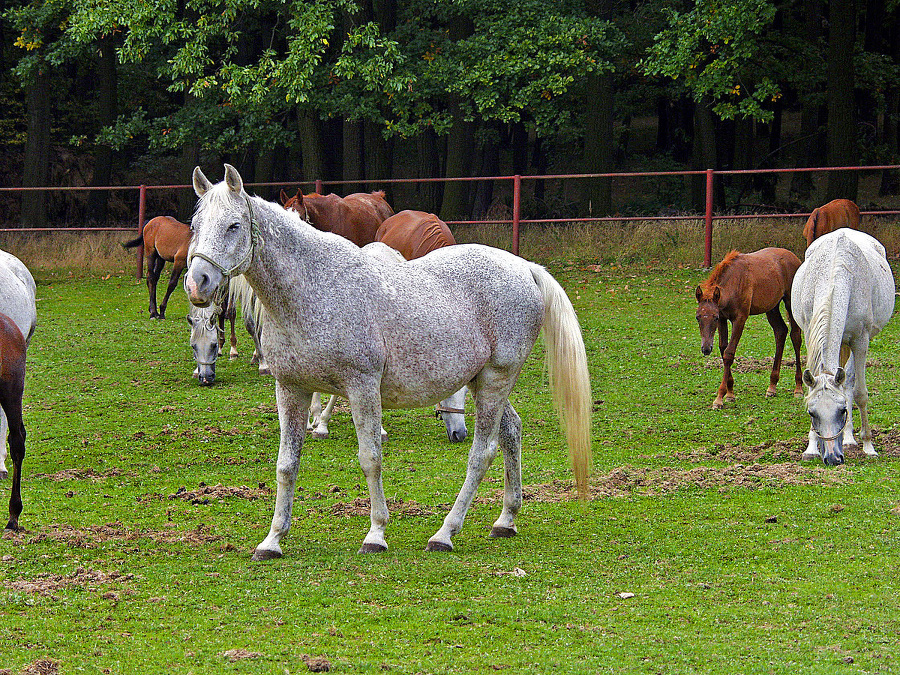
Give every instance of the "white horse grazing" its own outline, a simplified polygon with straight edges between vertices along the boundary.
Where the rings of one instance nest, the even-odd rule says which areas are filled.
[[[811,418],[808,446],[802,459],[822,458],[826,464],[836,465],[844,462],[843,445],[857,445],[853,435],[852,409],[855,402],[860,412],[863,449],[866,455],[878,456],[873,446],[867,411],[868,396],[865,378],[866,360],[870,338],[879,333],[891,316],[894,308],[895,282],[882,245],[869,235],[852,229],[842,228],[817,238],[806,251],[806,258],[794,277],[791,296],[793,313],[807,338],[807,368],[802,375],[807,388],[806,405]],[[845,368],[855,370],[848,376]]]
[[[27,268],[19,259],[5,251],[0,250],[0,312],[11,318],[23,335],[27,346],[33,334],[36,324],[36,287],[33,277]],[[0,479],[4,479],[9,475],[5,462],[7,455],[7,436],[8,422],[5,414],[0,409]]]
[[[339,236],[318,231],[279,205],[246,194],[237,170],[226,164],[225,180],[213,186],[197,167],[192,178],[199,199],[192,223],[194,233],[186,282],[191,303],[206,305],[229,277],[243,273],[265,308],[267,320],[261,338],[274,377],[281,432],[277,468],[277,495],[270,533],[255,549],[254,561],[282,556],[280,541],[289,530],[298,465],[312,392],[321,390],[348,398],[359,445],[359,460],[369,489],[371,526],[359,552],[386,551],[385,530],[389,518],[382,482],[381,409],[431,406],[467,383],[474,396],[476,412],[474,437],[463,487],[442,526],[429,540],[427,550],[449,551],[493,457],[502,449],[505,467],[504,507],[492,530],[493,537],[515,535],[514,518],[522,504],[521,473],[521,419],[507,400],[529,353],[543,328],[553,398],[565,429],[579,493],[586,496],[590,461],[591,398],[585,349],[575,312],[562,287],[541,267],[500,250],[478,245],[449,246],[409,263],[377,264],[357,247]]]

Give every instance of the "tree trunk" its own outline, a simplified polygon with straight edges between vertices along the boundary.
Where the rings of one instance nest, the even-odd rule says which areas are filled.
[[[363,139],[363,124],[358,121],[345,120],[343,126],[343,167],[342,176],[344,181],[356,181],[364,178]],[[362,184],[352,182],[344,183],[339,191],[343,195],[362,191]]]
[[[476,175],[485,176],[497,176],[500,172],[500,154],[499,131],[496,123],[491,123],[490,127],[484,129],[481,135],[480,154],[480,167]],[[494,187],[494,180],[482,180],[474,184],[474,198],[472,211],[474,218],[483,218],[488,214],[493,201]]]
[[[418,158],[418,177],[423,178],[435,178],[443,175],[440,159],[441,154],[439,147],[441,140],[431,128],[420,135],[416,140],[419,147]],[[439,181],[428,182],[416,184],[416,191],[421,210],[428,212],[437,213],[442,200],[444,184]]]
[[[827,67],[827,158],[828,166],[853,166],[858,163],[857,130],[855,111],[853,58],[855,37],[855,0],[829,0],[829,29]],[[855,171],[843,172],[831,171],[828,176],[827,199],[845,198],[857,201],[858,175]]]
[[[298,123],[301,147],[302,180],[307,181],[323,180],[326,176],[325,153],[322,139],[323,133],[322,125],[316,113],[309,110],[299,110],[298,115]],[[311,192],[308,188],[303,192]]]
[[[900,143],[900,121],[900,87],[893,83],[886,92],[886,104],[883,140],[892,162],[895,162],[898,155],[898,143]],[[886,170],[882,172],[879,194],[883,196],[900,194],[900,172],[893,170]],[[900,62],[900,16],[895,13],[891,21],[891,27],[889,31],[889,42],[894,63]]]
[[[51,91],[50,70],[46,63],[34,72],[32,79],[26,86],[27,104],[27,132],[22,183],[24,187],[47,187],[49,182],[51,131]],[[21,223],[23,227],[45,227],[49,224],[47,211],[48,195],[43,191],[24,191],[22,197]]]
[[[367,179],[389,179],[393,177],[394,138],[385,139],[381,133],[378,125],[372,122],[365,122],[364,129],[365,147],[368,153],[367,172]],[[385,190],[389,203],[391,203],[391,184],[370,184],[366,186],[365,191]]]
[[[695,170],[717,169],[717,150],[714,115],[709,101],[704,100],[695,105],[692,163]],[[691,201],[693,208],[701,213],[705,211],[706,195],[706,179],[705,175],[692,176],[691,187]],[[719,207],[724,206],[724,183],[719,179],[715,184],[715,201]]]
[[[100,40],[97,66],[98,120],[100,126],[108,126],[114,123],[118,115],[117,98],[117,72],[115,48],[112,39],[104,38]],[[109,145],[97,145],[94,154],[94,168],[91,181],[92,186],[105,186],[110,185],[112,177],[113,151]],[[93,190],[88,195],[88,219],[98,223],[106,223],[109,191],[104,190]]]
[[[587,77],[587,90],[585,111],[583,116],[585,133],[582,169],[585,173],[606,173],[614,170],[614,149],[613,116],[615,97],[613,73],[608,72]],[[607,177],[582,180],[582,212],[594,216],[605,216],[610,214],[612,209],[611,182]]]
[[[463,120],[463,113],[458,100],[454,99],[451,104],[450,110],[454,120],[447,139],[446,172],[444,177],[467,177],[471,175],[472,158],[474,153],[474,123]],[[440,211],[440,217],[445,220],[467,219],[469,215],[469,196],[473,185],[467,181],[449,181],[444,184],[443,198]]]

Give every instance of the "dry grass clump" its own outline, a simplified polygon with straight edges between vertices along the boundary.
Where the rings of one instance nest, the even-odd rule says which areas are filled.
[[[136,233],[124,232],[69,232],[31,233],[1,232],[0,237],[0,248],[18,257],[33,272],[52,270],[69,270],[87,272],[115,272],[136,269],[136,249],[124,249],[121,244],[134,237]]]

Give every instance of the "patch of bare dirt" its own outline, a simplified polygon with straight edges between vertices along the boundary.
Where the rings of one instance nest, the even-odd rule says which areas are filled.
[[[74,586],[93,591],[99,591],[113,584],[119,584],[130,581],[136,577],[132,574],[124,574],[117,572],[106,573],[102,571],[87,569],[80,567],[70,574],[64,575],[45,573],[38,573],[33,579],[19,579],[6,582],[6,587],[12,590],[46,596],[52,596],[54,592]],[[115,593],[109,595],[117,597]]]
[[[52,474],[34,474],[32,478],[48,478],[54,481],[89,480],[96,482],[112,477],[122,476],[122,472],[116,468],[112,468],[108,471],[102,473],[97,471],[91,467],[78,467],[63,470]]]
[[[223,501],[228,498],[235,498],[253,500],[270,495],[273,491],[266,487],[264,483],[260,483],[256,489],[245,486],[226,486],[219,484],[212,486],[201,483],[196,490],[188,490],[182,487],[168,497],[170,499],[178,499],[196,504],[206,504],[213,500]]]
[[[338,502],[332,505],[330,510],[331,514],[343,517],[358,516],[368,516],[370,512],[370,502],[369,498],[358,497],[351,502]],[[388,499],[388,508],[391,513],[406,516],[415,516],[432,515],[434,512],[413,500],[406,501],[402,499]]]
[[[131,529],[118,522],[103,525],[77,528],[67,524],[53,524],[43,528],[38,532],[22,531],[3,536],[21,544],[32,544],[48,540],[61,543],[74,548],[96,548],[100,543],[112,541],[136,541],[147,539],[160,543],[184,543],[197,546],[219,541],[221,537],[211,534],[205,526],[201,524],[193,531],[177,530],[173,522],[170,528],[161,530]]]
[[[592,477],[589,491],[590,499],[619,498],[636,495],[657,496],[668,494],[687,488],[714,489],[724,492],[734,488],[755,489],[784,485],[829,484],[851,482],[850,473],[845,467],[829,468],[822,466],[789,462],[773,464],[735,464],[727,467],[661,468],[619,467],[606,474]],[[575,500],[577,496],[573,483],[567,480],[556,480],[550,483],[523,486],[523,498],[527,501],[550,503]],[[496,503],[502,501],[503,493],[499,488],[486,497],[475,500],[481,502]]]
[[[222,654],[232,662],[236,662],[242,660],[258,658],[262,656],[262,654],[258,652],[254,652],[241,648],[228,650]]]
[[[42,659],[28,665],[21,671],[20,675],[55,675],[59,672],[58,663],[47,659]]]
[[[329,672],[331,668],[331,664],[328,659],[321,657],[314,657],[304,654],[301,658],[310,672]]]

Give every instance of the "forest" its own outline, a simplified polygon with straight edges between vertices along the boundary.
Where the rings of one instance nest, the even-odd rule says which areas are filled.
[[[364,180],[692,169],[746,169],[897,164],[900,97],[900,4],[894,0],[698,0],[558,0],[407,0],[7,0],[0,22],[0,187],[185,185],[195,165],[219,169],[224,160],[237,166],[247,182],[347,181],[333,190],[343,193],[379,187]],[[702,206],[703,182],[614,202],[612,180],[580,180],[575,191],[531,180],[525,215],[558,217],[695,210]],[[4,226],[89,225],[133,219],[133,205],[104,190],[83,191],[70,199],[39,190],[0,196]],[[733,175],[717,184],[716,205],[721,212],[751,202],[784,209],[809,207],[813,198],[860,198],[858,172],[827,172],[815,197],[812,173],[792,173],[789,192],[775,193],[773,177]],[[483,218],[504,202],[492,181],[421,183],[410,207],[437,213],[446,219]],[[885,170],[878,177],[876,196],[900,192],[898,172]],[[189,217],[194,195],[184,190],[172,205],[182,219]]]

